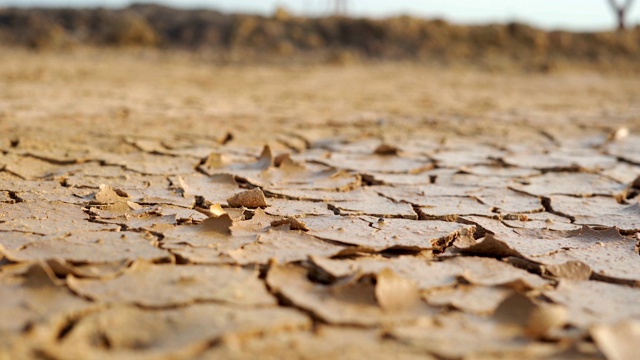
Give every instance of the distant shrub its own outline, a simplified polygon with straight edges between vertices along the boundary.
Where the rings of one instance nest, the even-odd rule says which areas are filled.
[[[29,46],[36,49],[58,49],[63,47],[68,44],[68,38],[64,29],[59,24],[47,24],[49,25],[33,29],[27,35],[28,39],[27,41]]]
[[[130,13],[125,13],[115,21],[109,24],[106,36],[106,42],[113,45],[122,46],[154,46],[158,44],[158,36],[152,27],[147,22],[145,19],[136,14]]]

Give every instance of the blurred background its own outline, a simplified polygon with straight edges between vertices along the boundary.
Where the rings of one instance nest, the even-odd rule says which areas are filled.
[[[0,0],[0,45],[25,47],[33,49],[69,49],[86,46],[141,47],[160,49],[178,49],[210,54],[212,60],[227,62],[328,62],[339,63],[369,61],[402,60],[444,64],[462,63],[491,67],[509,67],[513,65],[545,71],[567,64],[593,66],[600,68],[636,70],[640,66],[640,5],[633,0],[475,0],[386,1],[382,0],[280,0],[274,1],[252,0],[243,1],[221,0],[163,0],[130,2],[122,0]]]
[[[387,1],[383,0],[352,0],[343,2],[349,15],[361,17],[385,17],[399,15],[410,15],[431,18],[442,18],[448,21],[463,24],[498,22],[523,22],[546,29],[569,29],[578,31],[601,30],[611,28],[617,20],[612,12],[608,0],[538,0],[534,1],[524,0],[426,0],[422,1],[406,0]],[[182,8],[197,8],[218,9],[225,12],[235,12],[256,13],[266,15],[271,13],[278,7],[284,7],[297,14],[304,14],[314,16],[322,16],[337,11],[336,7],[340,1],[312,0],[168,0],[143,1],[138,0],[134,3],[153,3]],[[113,8],[130,6],[131,1],[123,0],[1,0],[0,6],[39,7],[108,7]],[[627,15],[629,24],[634,25],[640,23],[640,6],[631,6]],[[618,0],[621,6],[626,0]]]

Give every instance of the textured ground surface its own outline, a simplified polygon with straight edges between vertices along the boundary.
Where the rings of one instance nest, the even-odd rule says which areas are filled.
[[[462,358],[635,358],[640,340],[640,204],[640,91],[638,78],[590,73],[534,74],[486,74],[459,69],[428,69],[413,65],[376,65],[345,67],[214,67],[185,56],[150,53],[77,52],[71,55],[23,53],[10,50],[0,52],[0,354],[0,358],[168,358]]]

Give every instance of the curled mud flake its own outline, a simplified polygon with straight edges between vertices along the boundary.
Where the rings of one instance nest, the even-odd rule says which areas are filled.
[[[277,227],[281,226],[288,225],[291,230],[296,230],[307,231],[309,230],[305,223],[300,219],[289,217],[278,220],[275,220],[271,222],[271,226],[273,227]]]
[[[503,301],[493,313],[493,319],[499,323],[507,325],[513,325],[521,329],[526,336],[536,339],[541,338],[555,329],[561,328],[566,324],[567,318],[567,312],[564,307],[556,305],[537,304],[528,297],[518,293],[513,293]]]
[[[146,309],[130,306],[115,306],[103,311],[94,313],[80,319],[52,351],[52,356],[82,358],[84,354],[90,353],[102,357],[110,357],[115,353],[120,358],[131,358],[138,357],[153,358],[157,357],[193,358],[214,343],[218,343],[224,337],[247,337],[252,335],[276,333],[285,330],[308,330],[311,326],[311,319],[299,312],[291,309],[274,307],[254,308],[217,304],[194,304],[190,306],[166,309]],[[94,339],[104,339],[99,342]],[[146,330],[140,332],[141,327]],[[108,346],[102,346],[106,342]]]
[[[640,321],[636,320],[627,320],[614,324],[608,324],[596,325],[590,329],[590,333],[598,347],[607,358],[613,360],[632,360],[637,359],[640,341]]]
[[[257,174],[273,167],[274,160],[271,150],[269,146],[265,146],[257,160],[252,156],[239,156],[231,154],[222,154],[212,153],[199,167],[200,170],[209,175],[224,174],[232,174],[244,177],[253,174]]]
[[[429,304],[434,306],[454,308],[464,312],[480,315],[491,315],[502,301],[514,291],[506,287],[492,287],[469,285],[463,285],[452,287],[448,287],[435,289],[423,292],[423,297]]]
[[[592,325],[605,323],[610,324],[631,319],[640,318],[640,289],[597,281],[580,281],[576,282],[566,281],[561,281],[555,290],[543,291],[543,295],[555,303],[564,306],[568,311],[568,323],[584,330],[588,329]]]
[[[176,186],[180,189],[182,190],[183,195],[189,194],[192,193],[192,189],[191,188],[187,183],[182,176],[178,176],[177,179],[177,184],[174,184],[174,186]]]
[[[229,215],[226,213],[217,217],[212,217],[204,220],[198,225],[199,229],[205,232],[211,232],[220,234],[231,235],[231,228],[234,222]]]
[[[95,202],[102,204],[107,204],[125,201],[129,198],[129,195],[125,192],[121,190],[113,188],[104,184],[100,184],[99,191],[94,196]]]
[[[518,293],[513,293],[501,303],[493,314],[493,319],[499,323],[512,324],[520,327],[524,327],[528,324],[531,314],[538,306],[528,297]]]
[[[127,207],[128,205],[130,209],[134,210],[138,210],[142,209],[141,205],[138,204],[134,202],[130,201],[126,201]]]
[[[157,265],[141,262],[136,262],[134,266],[118,277],[111,279],[81,279],[71,276],[67,278],[68,285],[73,291],[86,297],[101,302],[134,304],[145,307],[163,307],[184,305],[196,302],[225,302],[248,306],[263,306],[276,305],[275,298],[268,293],[263,282],[259,280],[257,272],[240,268],[224,266],[201,266],[187,265],[177,266],[169,264]]]
[[[268,205],[264,194],[260,188],[255,188],[250,190],[249,190],[238,193],[231,197],[227,199],[227,203],[232,207],[239,207],[256,208],[267,207]]]
[[[299,163],[298,163],[291,158],[291,154],[287,153],[283,153],[274,157],[273,164],[276,167],[288,167],[295,171],[304,171],[305,169],[304,165]]]
[[[316,316],[331,324],[338,324],[368,326],[397,323],[410,322],[418,318],[430,317],[435,313],[435,309],[429,307],[421,301],[414,306],[404,307],[395,311],[385,311],[376,300],[374,277],[368,276],[354,278],[349,281],[332,285],[321,285],[310,282],[308,278],[308,272],[302,268],[290,266],[276,266],[271,267],[267,276],[267,283],[272,291],[288,300],[296,306],[311,312]]]
[[[459,251],[463,253],[501,257],[506,257],[513,256],[522,258],[524,256],[517,251],[511,248],[509,244],[497,238],[493,234],[488,234],[476,242],[456,243],[453,244]]]
[[[224,215],[228,213],[222,208],[220,204],[214,204],[208,207],[206,214],[210,217],[219,217]]]
[[[83,278],[101,278],[103,279],[116,277],[126,271],[132,263],[133,260],[127,259],[121,261],[102,263],[74,264],[58,259],[48,259],[46,262],[57,276],[64,277],[71,275]]]
[[[543,339],[549,337],[556,331],[564,328],[567,323],[568,315],[567,309],[562,306],[550,304],[541,304],[532,311],[526,326],[525,335],[535,339]]]
[[[518,290],[541,289],[547,287],[550,282],[536,275],[510,265],[500,260],[481,257],[457,257],[442,263],[458,268],[459,277],[472,284],[487,286],[500,286],[509,287]]]
[[[94,196],[94,200],[89,204],[96,205],[101,209],[118,212],[124,212],[143,209],[141,205],[129,200],[130,198],[128,194],[120,189],[116,189],[104,184],[100,184],[99,191]]]
[[[259,157],[257,162],[253,165],[257,168],[265,170],[274,165],[274,160],[270,147],[267,145],[265,145]]]
[[[418,290],[416,283],[400,276],[389,268],[385,268],[377,274],[376,279],[375,295],[378,303],[385,311],[398,311],[406,308],[413,307],[420,301]]]
[[[211,173],[216,170],[224,167],[228,162],[222,154],[216,153],[212,153],[206,157],[200,167],[202,169],[206,171],[204,172]]]
[[[210,205],[207,207],[201,207],[196,204],[196,210],[200,213],[209,217],[219,217],[227,213],[222,207],[220,204],[216,204]]]
[[[177,189],[181,197],[187,199],[193,199],[199,197],[213,204],[217,204],[224,203],[228,197],[232,196],[238,189],[238,185],[234,179],[233,175],[225,174],[220,174],[209,176],[201,174],[191,174],[170,178],[173,187]]]
[[[253,212],[253,216],[249,220],[239,221],[235,222],[232,228],[233,236],[238,236],[263,233],[269,231],[271,228],[271,222],[279,218],[272,216],[265,213],[262,209],[258,208]]]
[[[460,234],[453,242],[451,245],[454,249],[462,249],[467,248],[478,243],[478,240],[476,240],[471,232],[464,231],[460,233]]]
[[[225,208],[225,212],[235,221],[244,221],[251,216],[254,212],[253,213],[249,210],[244,208]]]
[[[21,275],[24,279],[24,285],[27,287],[33,287],[35,288],[53,286],[58,286],[63,285],[63,281],[57,278],[54,272],[51,268],[46,262],[40,261],[35,261],[29,264]]]
[[[607,141],[612,142],[617,142],[625,140],[630,134],[630,130],[626,127],[623,126],[609,132],[607,136]]]
[[[580,281],[587,280],[592,276],[592,271],[590,267],[583,263],[578,261],[569,261],[563,264],[551,265],[547,265],[543,266],[543,271],[549,275],[558,278],[575,281]]]
[[[383,143],[376,148],[373,153],[376,155],[395,156],[399,155],[400,150],[396,147],[392,145],[386,144]]]

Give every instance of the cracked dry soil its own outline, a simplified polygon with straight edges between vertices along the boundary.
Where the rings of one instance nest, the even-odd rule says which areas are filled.
[[[77,51],[71,54],[3,52],[0,84],[0,359],[238,358],[309,359],[411,358],[422,359],[550,358],[555,359],[634,359],[640,342],[640,136],[640,89],[637,76],[588,73],[485,73],[468,69],[433,69],[407,64],[296,67],[214,66],[192,55],[129,51]]]

